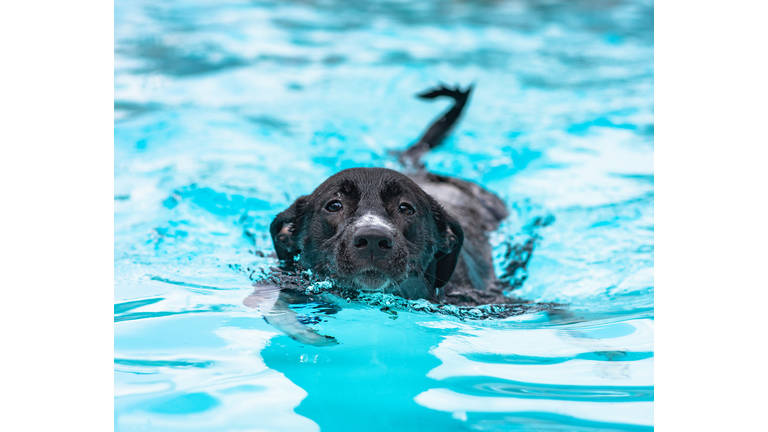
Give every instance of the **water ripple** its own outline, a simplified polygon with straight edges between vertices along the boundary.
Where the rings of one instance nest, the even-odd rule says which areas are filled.
[[[539,1],[497,1],[217,0],[115,1],[115,242],[115,430],[317,430],[646,431],[653,429],[654,379],[654,47],[653,0]],[[340,169],[359,166],[399,168],[391,153],[411,145],[448,102],[423,103],[412,95],[438,82],[477,84],[466,115],[444,144],[424,158],[431,171],[478,182],[505,200],[511,213],[491,239],[497,275],[516,287],[513,294],[533,304],[508,308],[443,308],[381,296],[315,299],[292,307],[301,323],[341,342],[333,347],[304,346],[275,329],[242,302],[276,261],[268,228],[274,216]]]
[[[550,385],[502,380],[497,378],[477,376],[479,377],[458,377],[441,380],[440,385],[444,386],[455,392],[473,396],[497,396],[530,399],[542,399],[580,401],[607,402],[613,403],[622,402],[646,402],[654,400],[654,386],[574,386]]]

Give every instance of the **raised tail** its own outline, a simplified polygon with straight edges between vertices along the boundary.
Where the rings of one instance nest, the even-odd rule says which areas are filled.
[[[453,106],[436,120],[423,135],[418,142],[400,154],[399,158],[401,162],[407,166],[419,168],[423,168],[420,158],[430,150],[438,146],[448,135],[460,116],[471,92],[473,90],[474,84],[469,85],[463,92],[457,85],[453,90],[441,83],[438,87],[424,91],[416,96],[423,99],[433,99],[442,96],[447,96],[453,98],[455,102]]]

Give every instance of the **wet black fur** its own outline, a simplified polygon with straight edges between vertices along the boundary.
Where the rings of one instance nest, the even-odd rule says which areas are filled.
[[[283,261],[283,267],[290,270],[297,260],[300,267],[312,270],[316,276],[332,278],[339,287],[354,289],[372,289],[358,282],[361,275],[372,275],[390,281],[382,290],[411,299],[423,298],[436,303],[463,305],[519,302],[503,294],[504,285],[495,277],[488,236],[508,214],[504,203],[492,193],[471,182],[427,173],[418,158],[440,143],[458,119],[471,90],[441,88],[419,95],[424,98],[447,96],[454,98],[455,105],[435,122],[419,141],[400,156],[409,175],[382,168],[356,168],[344,170],[330,177],[312,193],[298,198],[289,208],[277,215],[269,228],[278,258]],[[353,251],[353,230],[349,228],[361,217],[369,212],[396,226],[392,250],[380,259],[363,259]],[[411,216],[397,211],[401,203],[407,203],[416,210]],[[335,199],[342,203],[342,209],[336,212],[327,211],[326,206]]]

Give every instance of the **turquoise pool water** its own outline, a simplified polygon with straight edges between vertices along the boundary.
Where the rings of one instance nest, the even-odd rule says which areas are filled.
[[[654,334],[653,3],[644,1],[384,2],[328,1],[117,1],[115,7],[115,424],[117,430],[252,431],[389,431],[393,430],[568,431],[649,430],[653,427],[654,381]],[[432,171],[476,181],[505,199],[512,214],[492,238],[499,272],[508,248],[536,236],[536,246],[518,295],[532,301],[568,303],[565,314],[538,312],[505,319],[476,320],[398,309],[395,316],[367,303],[351,302],[339,310],[317,303],[295,308],[306,323],[341,342],[331,347],[304,346],[284,335],[243,304],[259,271],[275,264],[267,227],[274,215],[338,170],[358,166],[397,167],[389,151],[406,148],[450,102],[423,102],[412,96],[439,81],[477,85],[465,117],[444,145],[425,159]],[[533,234],[523,228],[541,216],[553,221]]]

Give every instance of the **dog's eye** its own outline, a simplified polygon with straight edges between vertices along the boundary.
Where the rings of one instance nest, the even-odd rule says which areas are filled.
[[[415,213],[415,212],[414,208],[410,205],[405,203],[401,203],[403,204],[400,204],[399,209],[398,209],[401,214],[407,215],[411,215]]]
[[[326,205],[325,209],[330,212],[336,212],[342,209],[343,207],[340,201],[334,201]]]

